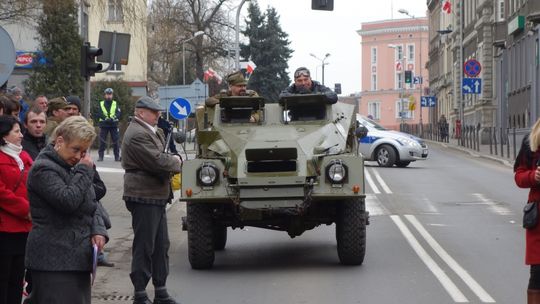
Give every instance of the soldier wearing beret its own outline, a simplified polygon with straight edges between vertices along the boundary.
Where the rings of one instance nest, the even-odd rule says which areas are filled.
[[[255,97],[259,96],[255,91],[246,89],[247,85],[247,82],[244,77],[241,71],[237,71],[227,76],[227,82],[229,86],[228,90],[222,90],[214,96],[208,98],[205,102],[207,107],[212,107],[219,103],[219,99],[223,97],[234,96],[246,96]]]

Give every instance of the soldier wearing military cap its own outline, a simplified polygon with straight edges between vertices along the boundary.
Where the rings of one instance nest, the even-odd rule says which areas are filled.
[[[48,104],[47,115],[47,123],[44,132],[48,137],[50,137],[55,128],[64,120],[69,116],[66,109],[69,105],[64,97],[58,97],[50,100]]]
[[[247,85],[247,82],[244,77],[241,71],[236,71],[236,72],[229,74],[226,78],[229,86],[228,90],[222,90],[214,96],[208,98],[205,102],[207,107],[212,107],[219,103],[219,99],[223,97],[234,96],[246,96],[255,97],[259,96],[255,91],[246,89]]]

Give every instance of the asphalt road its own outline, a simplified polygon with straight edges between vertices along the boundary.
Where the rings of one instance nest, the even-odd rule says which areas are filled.
[[[437,145],[431,145],[428,161],[412,163],[409,168],[380,168],[369,162],[366,168],[367,207],[371,214],[371,224],[368,228],[366,259],[361,267],[340,266],[337,258],[334,226],[322,226],[291,240],[285,232],[268,231],[249,227],[243,230],[230,230],[226,249],[216,254],[214,269],[203,271],[192,270],[187,259],[186,232],[180,231],[180,217],[185,214],[185,205],[179,201],[169,209],[169,226],[171,238],[169,289],[183,304],[208,303],[400,303],[406,304],[461,303],[525,303],[525,292],[529,270],[524,264],[524,232],[520,225],[522,207],[528,191],[515,187],[511,168],[499,163],[479,158]],[[129,217],[120,214],[112,219],[127,229],[118,228],[111,251],[111,259],[117,263],[116,268],[100,269],[94,290],[94,303],[129,303],[132,290],[129,281],[130,244]],[[119,179],[117,173],[102,173],[106,179]]]

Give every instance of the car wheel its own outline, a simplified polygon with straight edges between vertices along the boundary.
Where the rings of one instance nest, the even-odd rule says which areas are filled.
[[[377,150],[376,155],[376,159],[379,166],[384,167],[389,167],[393,166],[396,160],[396,152],[392,146],[388,145],[381,145]]]
[[[214,250],[222,250],[225,248],[227,240],[227,227],[222,225],[216,224],[218,225],[215,224],[213,228],[213,238]]]
[[[354,198],[341,202],[338,208],[336,223],[336,235],[338,256],[341,264],[348,265],[361,265],[364,259],[366,247],[366,219],[365,204],[363,199]]]
[[[215,259],[213,233],[212,209],[207,204],[195,203],[187,203],[188,242],[188,255],[190,264],[193,269],[208,269],[212,267]]]
[[[412,161],[398,161],[396,164],[397,167],[403,168],[408,166],[411,162]]]

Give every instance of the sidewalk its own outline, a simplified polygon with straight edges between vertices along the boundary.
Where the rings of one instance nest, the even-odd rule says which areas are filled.
[[[459,145],[458,139],[451,138],[448,143],[424,139],[424,141],[430,145],[434,145],[434,144],[442,146],[446,148],[450,148],[461,152],[466,153],[473,157],[478,157],[498,162],[512,169],[514,160],[513,157],[509,158],[508,157],[502,157],[500,151],[500,145],[498,148],[498,155],[493,154],[495,150],[493,146],[490,154],[490,145],[480,145],[479,151],[469,148],[464,147]],[[507,155],[507,151],[505,149],[504,154],[505,156]],[[510,153],[514,153],[511,150]]]

